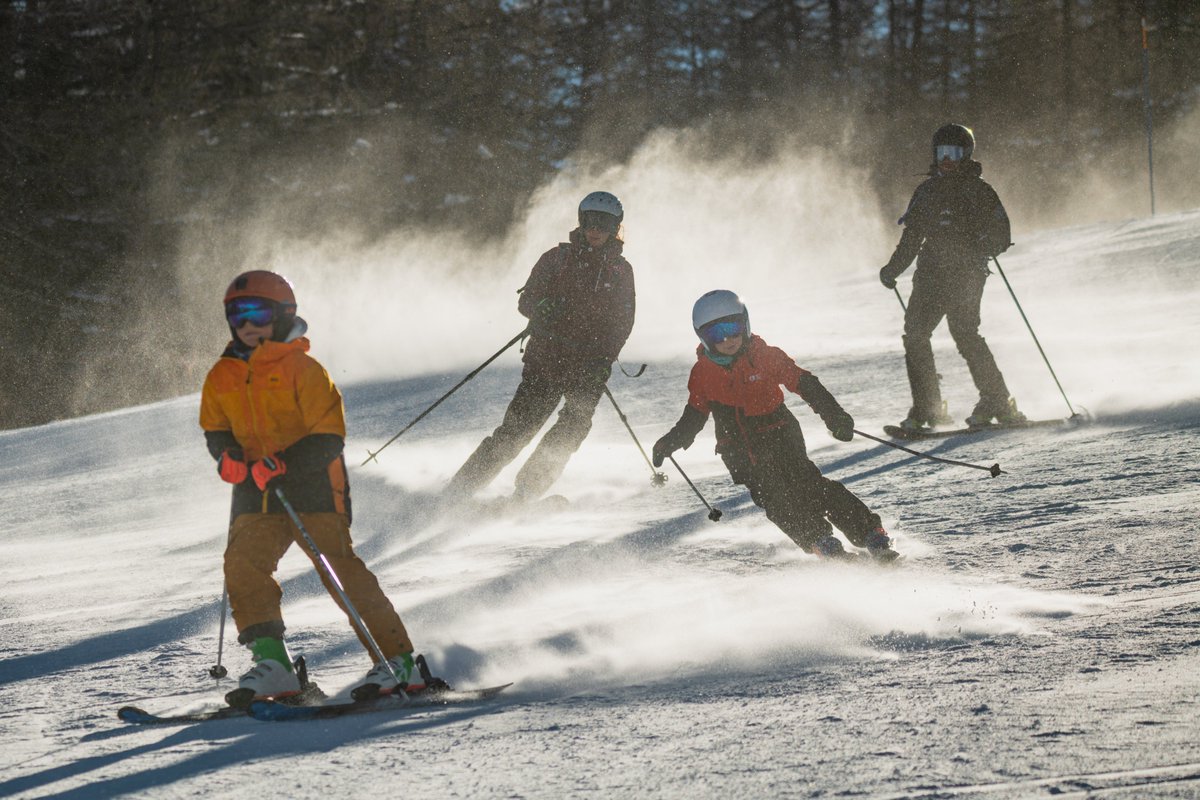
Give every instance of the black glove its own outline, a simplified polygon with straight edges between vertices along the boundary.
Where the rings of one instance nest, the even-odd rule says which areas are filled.
[[[838,440],[847,442],[852,440],[854,435],[854,421],[851,415],[843,411],[838,414],[833,414],[827,422],[827,426],[831,434]]]
[[[606,358],[591,359],[585,363],[584,368],[586,379],[598,385],[605,385],[611,376],[611,365],[612,361]]]
[[[532,320],[535,323],[544,325],[550,323],[558,314],[557,302],[554,298],[546,297],[539,301],[533,309]]]
[[[895,289],[897,284],[896,282],[897,276],[893,274],[889,267],[890,266],[884,266],[880,271],[879,275],[880,281],[885,288],[890,289]]]
[[[666,459],[670,457],[679,447],[674,443],[672,435],[669,433],[656,441],[652,449],[652,463],[655,468],[661,467]]]
[[[692,445],[696,436],[703,428],[708,418],[707,414],[699,411],[690,405],[686,405],[680,418],[670,431],[656,441],[652,449],[652,463],[657,468],[678,449],[686,449]]]

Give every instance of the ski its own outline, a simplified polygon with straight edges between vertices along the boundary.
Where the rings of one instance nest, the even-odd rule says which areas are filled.
[[[117,711],[118,719],[131,724],[146,725],[180,725],[248,716],[246,706],[227,705],[213,709],[170,715],[153,714],[135,706],[124,706]],[[315,683],[308,683],[305,675],[306,688],[299,694],[276,701],[282,705],[302,706],[321,702],[326,696]]]
[[[117,713],[119,719],[130,724],[145,725],[179,725],[247,716],[246,710],[225,706],[213,710],[173,715],[157,715],[134,706],[126,706],[119,709]]]
[[[262,721],[290,721],[333,718],[343,716],[384,711],[397,711],[486,700],[494,697],[513,684],[509,683],[486,688],[467,690],[439,689],[434,688],[409,693],[407,701],[395,695],[383,695],[371,699],[332,703],[323,705],[292,705],[266,700],[252,702],[248,710],[249,716]]]
[[[883,429],[885,434],[895,439],[908,440],[915,440],[941,438],[995,431],[1017,430],[1041,427],[1065,426],[1069,424],[1069,420],[1059,419],[1050,419],[1046,420],[1028,420],[1016,423],[1000,424],[992,424],[981,426],[952,429],[925,429],[913,431],[892,425],[885,425]]]

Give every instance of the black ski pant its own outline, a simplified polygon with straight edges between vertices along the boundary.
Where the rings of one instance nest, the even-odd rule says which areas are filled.
[[[965,360],[980,397],[980,403],[1002,410],[1010,396],[1004,379],[984,338],[977,332],[981,323],[980,308],[987,273],[986,269],[970,269],[949,274],[918,271],[914,274],[913,289],[906,311],[903,339],[906,365],[913,401],[913,414],[919,418],[932,419],[941,413],[942,401],[931,341],[932,333],[944,317],[959,353]]]
[[[881,526],[880,518],[841,483],[825,477],[807,455],[802,433],[794,416],[784,407],[765,418],[741,417],[738,438],[717,445],[734,482],[747,487],[755,504],[764,509],[766,517],[806,552],[811,552],[816,541],[831,532],[831,524],[843,533],[853,545],[864,548],[868,533]]]
[[[537,433],[562,401],[563,405],[555,422],[543,437],[516,477],[516,496],[531,499],[541,496],[560,476],[570,458],[578,449],[590,431],[594,412],[606,384],[584,368],[552,371],[526,365],[520,383],[500,425],[489,437],[485,438],[452,479],[448,488],[451,493],[470,494],[490,483],[505,466],[513,461]]]

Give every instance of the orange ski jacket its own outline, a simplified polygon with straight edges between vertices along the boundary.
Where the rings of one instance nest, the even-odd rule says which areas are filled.
[[[228,449],[240,450],[248,464],[277,453],[288,468],[280,483],[285,495],[297,511],[350,513],[349,483],[342,451],[346,432],[342,396],[322,365],[307,354],[310,340],[302,337],[290,342],[265,341],[244,360],[230,346],[209,372],[202,391],[199,421],[214,459]],[[242,513],[284,513],[273,494],[262,493],[250,478],[234,487],[233,518]]]

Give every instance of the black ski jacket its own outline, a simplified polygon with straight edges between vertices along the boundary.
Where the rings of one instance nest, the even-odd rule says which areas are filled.
[[[901,239],[884,270],[885,276],[895,279],[918,257],[918,271],[946,277],[972,271],[987,271],[987,260],[1005,251],[1010,245],[1011,228],[1008,216],[995,190],[981,178],[982,166],[977,162],[965,160],[955,172],[947,175],[934,174],[917,187],[905,213],[898,222],[905,226]]]

